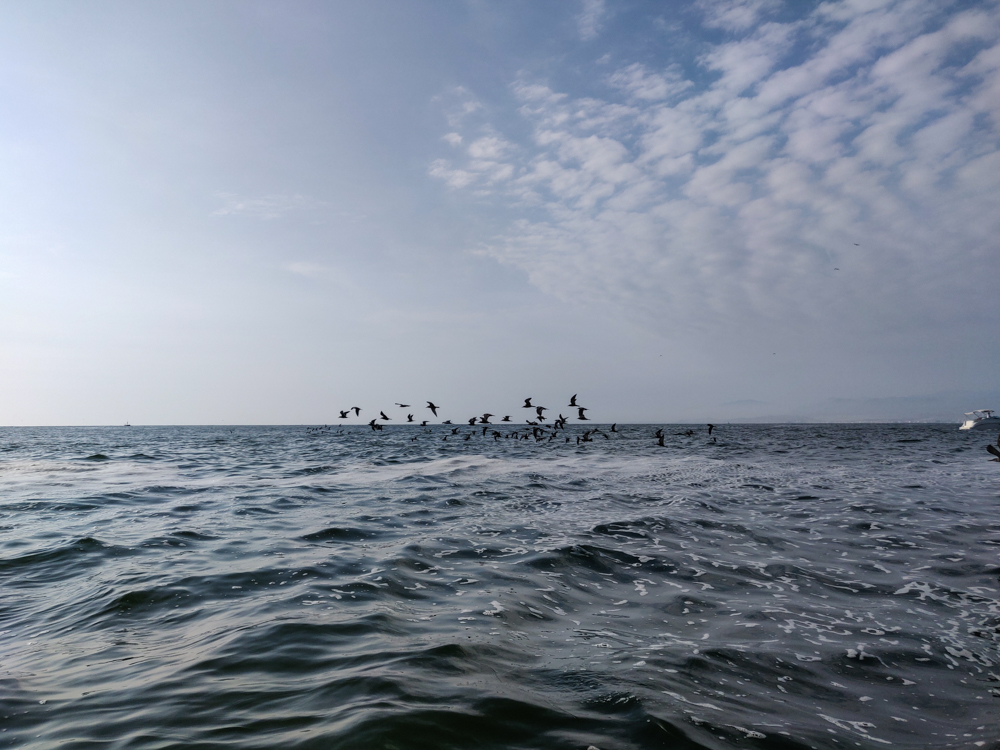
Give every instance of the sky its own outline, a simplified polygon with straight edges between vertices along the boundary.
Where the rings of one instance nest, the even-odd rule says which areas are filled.
[[[363,423],[381,409],[395,420],[430,418],[425,401],[442,405],[439,419],[462,420],[482,411],[515,415],[526,396],[563,414],[574,392],[596,422],[912,419],[960,420],[962,412],[1000,404],[1000,3],[939,0],[692,0],[688,2],[483,0],[34,2],[3,0],[0,34],[0,425],[339,424],[339,410],[360,405]]]

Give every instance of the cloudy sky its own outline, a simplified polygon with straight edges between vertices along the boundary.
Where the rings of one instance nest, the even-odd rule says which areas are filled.
[[[961,410],[1000,405],[1000,3],[919,0],[467,1],[279,2],[167,2],[3,2],[0,45],[0,424],[325,423],[351,405],[401,416],[393,402],[443,404],[442,418],[514,412],[525,396],[559,408],[576,392],[598,421],[960,417]]]

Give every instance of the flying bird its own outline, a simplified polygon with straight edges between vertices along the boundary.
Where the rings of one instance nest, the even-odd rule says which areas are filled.
[[[360,408],[355,406],[356,407],[351,407],[348,411],[354,410],[356,414],[356,416],[360,416],[360,412],[361,410]]]
[[[508,415],[506,416],[504,416],[501,421],[504,422],[509,422],[511,421],[511,417]]]
[[[535,408],[531,403],[531,397],[525,399],[525,402],[522,408]]]
[[[587,408],[583,407],[578,407],[578,420],[588,421],[590,419],[585,416],[584,412],[588,410]]]
[[[411,406],[408,404],[404,404],[396,402],[395,405],[401,408],[408,408]]]
[[[611,432],[617,432],[616,427],[616,423],[613,423],[610,429]]]
[[[347,410],[341,410],[339,411],[340,415],[340,419],[348,418],[347,417],[348,413],[351,409]]]
[[[708,434],[711,435],[713,430],[715,426],[714,424],[709,424],[707,425],[708,429]]]
[[[996,461],[1000,461],[1000,449],[991,444],[987,446],[987,451],[993,455],[997,457],[992,460]]]
[[[407,422],[411,422],[411,424],[414,420],[414,415],[412,414],[408,414],[407,417]]]
[[[488,413],[484,413],[480,419],[480,424],[490,424],[489,419],[491,417],[495,415]]]
[[[380,411],[380,418],[383,420],[389,420],[391,419],[384,414],[384,411]]]
[[[437,409],[441,407],[436,405],[429,401],[428,400],[426,409],[427,408],[431,410],[435,417],[437,416]]]
[[[568,406],[576,408],[577,406],[576,400],[578,394],[574,394],[571,398],[569,403]]]

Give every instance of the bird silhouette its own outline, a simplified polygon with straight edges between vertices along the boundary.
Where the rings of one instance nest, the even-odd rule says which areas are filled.
[[[451,420],[445,420],[442,424],[446,425],[450,425],[452,424]]]
[[[1000,461],[1000,449],[991,444],[987,446],[987,451],[996,457],[992,460]]]
[[[400,408],[408,408],[411,406],[408,404],[404,404],[396,402],[394,404]]]
[[[477,417],[473,417],[468,420],[469,427],[475,425],[476,421],[477,421]]]
[[[412,423],[414,420],[414,415],[412,414],[408,414],[407,417],[407,422],[408,422]]]
[[[571,398],[569,403],[568,406],[576,408],[578,406],[576,402],[577,396],[579,394],[574,394]]]
[[[522,408],[535,408],[531,403],[531,397],[525,399],[525,402]]]
[[[489,419],[491,417],[495,415],[488,413],[484,413],[480,419],[480,424],[490,424]]]
[[[537,406],[533,408],[535,408],[538,418],[543,419],[543,412],[548,410],[548,407]]]
[[[435,417],[437,416],[437,409],[441,407],[436,405],[429,401],[428,400],[426,409],[427,408],[431,410]]]
[[[420,423],[421,426],[427,426],[428,422],[429,421],[425,420]]]
[[[385,415],[384,412],[385,411],[380,411],[380,418],[383,420],[389,421],[391,419]]]
[[[707,425],[708,429],[708,434],[711,435],[714,428],[715,427],[714,424],[709,424]]]
[[[339,418],[342,419],[347,418],[348,413],[351,409],[347,410],[339,410],[340,416]]]
[[[506,416],[504,416],[501,421],[504,422],[509,422],[511,421],[511,417],[508,415]]]
[[[578,420],[586,421],[590,420],[583,413],[589,409],[582,407],[578,407]]]
[[[351,407],[348,411],[354,410],[356,415],[356,416],[360,416],[360,412],[361,410],[360,408],[355,406],[356,407]]]
[[[616,423],[613,423],[610,429],[610,432],[617,432],[616,427]]]
[[[658,446],[663,447],[665,447],[664,442],[664,437],[662,433],[658,437]]]

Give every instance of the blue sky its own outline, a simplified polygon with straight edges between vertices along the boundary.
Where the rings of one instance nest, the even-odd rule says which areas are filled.
[[[620,2],[331,2],[5,3],[0,39],[0,359],[0,424],[219,423],[324,423],[352,404],[371,410],[434,399],[456,420],[484,410],[508,414],[528,395],[553,405],[579,391],[600,421],[644,421],[776,418],[955,417],[998,393],[1000,140],[1000,4],[917,0]]]

